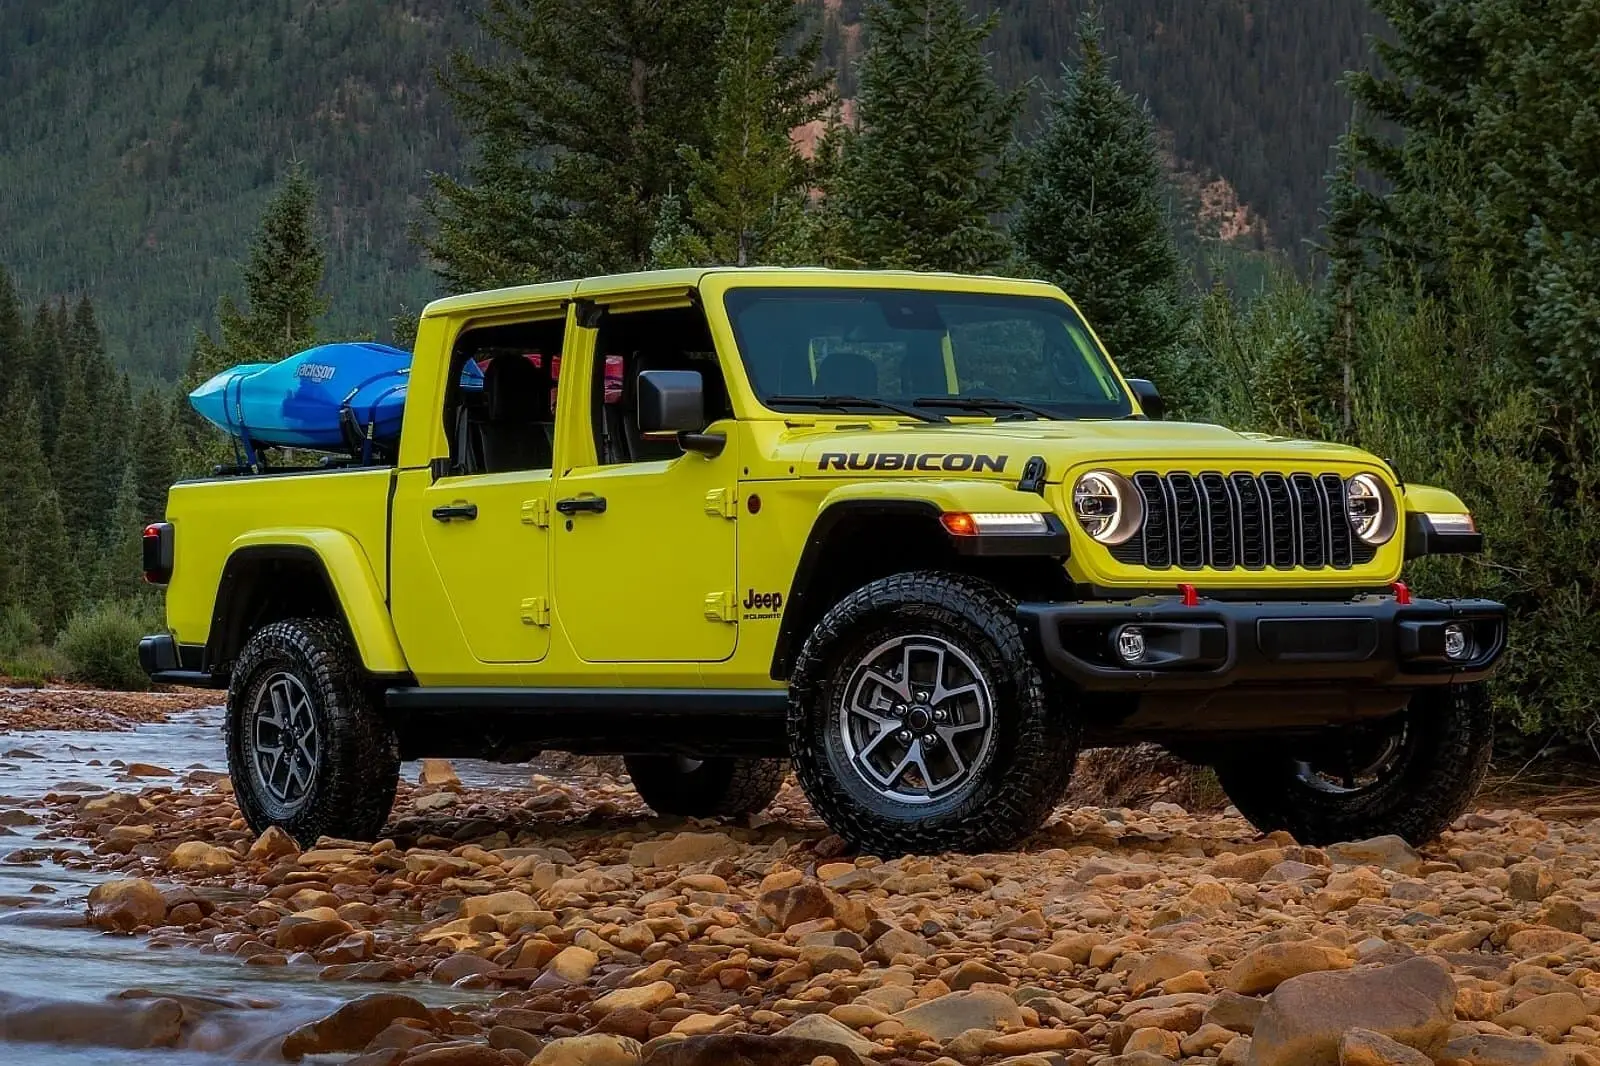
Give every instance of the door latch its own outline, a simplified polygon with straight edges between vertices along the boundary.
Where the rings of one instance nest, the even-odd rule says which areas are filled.
[[[738,513],[737,501],[733,493],[726,488],[719,487],[708,491],[705,497],[705,512],[709,515],[732,519],[736,518]]]
[[[544,497],[524,501],[521,506],[521,523],[544,528],[549,526],[550,507],[549,500]]]
[[[705,597],[705,616],[708,621],[730,623],[737,622],[737,606],[733,591],[720,591],[709,594]]]
[[[541,627],[548,627],[550,623],[550,611],[548,599],[544,597],[533,597],[521,600],[521,619],[524,624]]]

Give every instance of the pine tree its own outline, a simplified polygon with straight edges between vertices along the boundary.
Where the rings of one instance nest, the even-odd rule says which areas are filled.
[[[708,149],[710,105],[715,98],[716,67],[704,58],[721,27],[721,4],[713,0],[491,0],[481,23],[496,47],[487,59],[462,51],[453,56],[443,81],[459,121],[474,140],[474,155],[463,178],[437,176],[427,208],[435,229],[425,242],[441,276],[457,291],[646,267],[662,196],[687,185],[688,169],[681,148]]]
[[[0,571],[4,576],[6,598],[0,605],[20,604],[41,627],[54,618],[54,600],[47,571],[51,568],[73,574],[74,567],[67,553],[64,532],[61,528],[59,507],[46,508],[46,499],[55,500],[43,451],[39,403],[22,389],[12,389],[0,416],[0,533],[10,548],[0,560]],[[39,555],[41,542],[49,540],[53,533],[61,533],[54,544],[46,546],[52,555]],[[42,533],[35,527],[41,517],[55,525]],[[39,599],[41,586],[46,588],[44,599]]]
[[[66,399],[62,409],[50,467],[53,477],[53,485],[59,493],[62,516],[68,536],[79,550],[72,556],[81,563],[98,551],[98,535],[106,512],[97,503],[99,459],[95,452],[96,425],[95,412],[88,391],[84,365],[74,361],[69,367]]]
[[[137,474],[131,462],[124,469],[111,518],[107,526],[103,556],[106,561],[100,587],[103,598],[126,602],[135,599],[142,590],[142,544],[140,535],[144,524],[140,511],[141,506]]]
[[[153,388],[142,393],[138,400],[131,463],[135,473],[139,503],[139,517],[142,522],[156,521],[164,517],[168,489],[177,476],[176,452],[171,409],[161,393]]]
[[[66,356],[63,338],[54,309],[45,302],[36,311],[29,339],[31,358],[31,393],[37,399],[41,439],[47,454],[53,451],[57,424],[66,396]]]
[[[0,400],[10,390],[16,387],[19,380],[31,374],[31,360],[28,345],[27,329],[23,317],[22,308],[11,276],[4,266],[0,266]]]
[[[27,583],[24,603],[46,639],[52,639],[74,611],[78,610],[82,584],[63,518],[60,497],[54,488],[38,493],[23,538]]]
[[[792,0],[730,0],[717,50],[717,103],[707,152],[685,148],[691,180],[685,195],[687,229],[699,240],[681,239],[689,262],[739,265],[782,264],[801,246],[806,204],[814,176],[794,141],[792,131],[822,119],[832,107],[829,75],[816,73],[821,35],[811,34],[793,56],[785,52],[786,43],[799,35],[803,12]]]
[[[1027,189],[1012,223],[1013,238],[1028,268],[1059,285],[1071,295],[1126,373],[1167,379],[1169,387],[1181,384],[1168,372],[1187,323],[1188,309],[1182,295],[1182,268],[1166,213],[1167,184],[1149,112],[1114,80],[1100,43],[1101,26],[1087,15],[1079,27],[1080,65],[1065,70],[1062,90],[1050,100],[1047,125],[1029,152]]]
[[[870,0],[862,14],[869,45],[858,66],[857,129],[844,138],[838,184],[833,194],[848,228],[849,257],[864,266],[967,271],[989,270],[1007,258],[1008,240],[994,220],[1010,206],[1013,181],[1013,127],[1021,105],[1021,95],[999,91],[984,48],[999,16],[969,20],[963,0]]]
[[[190,388],[225,368],[243,363],[276,361],[316,343],[319,319],[328,309],[328,300],[320,295],[326,260],[317,228],[315,187],[303,167],[297,164],[290,169],[265,209],[242,272],[245,290],[244,309],[228,294],[218,303],[219,338],[202,333],[198,337],[185,380]]]

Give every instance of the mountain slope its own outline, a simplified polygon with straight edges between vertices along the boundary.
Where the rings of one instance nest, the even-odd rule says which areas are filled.
[[[328,230],[330,331],[381,333],[401,303],[417,308],[439,288],[407,236],[430,170],[454,170],[463,145],[431,72],[455,46],[482,46],[467,0],[16,0],[0,26],[0,257],[33,297],[78,290],[93,295],[118,355],[128,364],[166,377],[174,373],[221,292],[237,289],[237,260],[275,179],[289,159],[304,159],[319,185]],[[1293,251],[1315,230],[1328,149],[1349,111],[1334,78],[1365,55],[1364,38],[1376,21],[1359,0],[1122,0],[1106,14],[1120,77],[1151,103],[1195,203],[1211,202],[1213,228]],[[997,8],[1003,17],[994,41],[995,65],[1008,85],[1034,82],[1033,101],[1069,55],[1081,0],[973,0],[975,9]],[[800,0],[813,7],[835,61],[847,61],[860,46],[859,0]]]

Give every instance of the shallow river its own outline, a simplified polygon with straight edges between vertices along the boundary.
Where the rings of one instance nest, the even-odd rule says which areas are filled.
[[[33,848],[59,849],[69,845],[61,840],[38,841],[39,825],[0,827],[0,997],[22,996],[53,1000],[98,1001],[130,989],[218,1000],[197,1043],[214,1050],[119,1050],[98,1046],[72,1046],[70,1031],[51,1034],[60,1043],[7,1043],[0,1015],[0,1064],[186,1065],[277,1060],[277,1038],[301,1023],[328,1013],[343,1000],[380,990],[398,990],[436,1004],[481,996],[418,981],[382,985],[317,982],[314,967],[249,967],[229,957],[208,955],[191,949],[149,949],[144,939],[101,933],[82,924],[86,895],[101,875],[66,869],[51,861],[17,862],[19,850]],[[63,785],[136,790],[142,785],[117,780],[123,763],[146,762],[173,770],[225,769],[219,709],[184,713],[164,724],[144,725],[130,732],[0,732],[0,824],[6,812],[21,810],[43,815],[41,797]],[[528,769],[462,761],[454,765],[464,784],[482,787],[525,785]],[[178,778],[150,778],[147,783],[175,782]],[[417,766],[402,771],[414,780]]]

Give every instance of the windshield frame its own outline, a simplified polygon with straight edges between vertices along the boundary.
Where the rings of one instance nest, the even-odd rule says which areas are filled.
[[[997,393],[993,399],[1046,410],[1061,421],[1105,421],[1136,417],[1140,409],[1129,385],[1097,336],[1073,303],[1056,289],[1042,283],[996,279],[877,276],[865,274],[850,278],[784,279],[770,283],[721,286],[713,301],[733,343],[733,355],[751,396],[763,410],[784,419],[855,418],[910,420],[908,416],[863,404],[859,410],[824,411],[817,406],[774,402],[774,396],[800,394],[794,388],[766,389],[759,384],[748,357],[739,300],[779,295],[801,300],[860,299],[876,292],[1030,306],[1061,319],[1088,371],[1115,393],[1115,403],[1087,405]],[[949,417],[1002,420],[1017,414],[999,408],[981,410],[982,396],[938,391],[930,396],[971,401],[973,411],[941,406],[928,408]],[[925,397],[890,396],[879,390],[876,398],[907,405]]]

